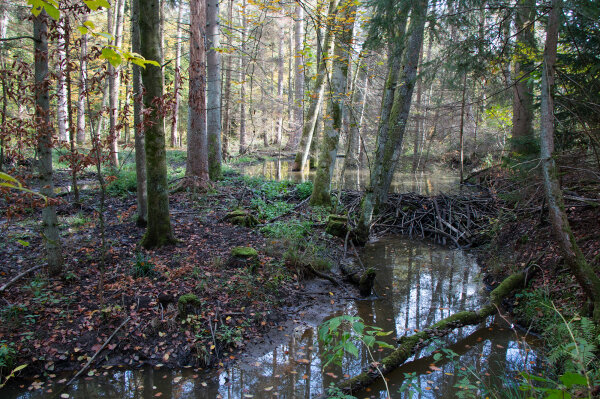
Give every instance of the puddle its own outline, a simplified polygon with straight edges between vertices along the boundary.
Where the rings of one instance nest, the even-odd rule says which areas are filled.
[[[313,398],[323,392],[324,388],[348,375],[355,375],[373,360],[366,349],[360,347],[358,359],[347,354],[341,366],[322,367],[326,359],[317,339],[316,327],[320,318],[347,314],[360,316],[366,323],[392,332],[388,339],[392,340],[430,325],[455,312],[479,308],[487,297],[475,259],[465,252],[400,237],[389,237],[367,244],[363,253],[363,263],[378,270],[376,289],[379,298],[374,300],[349,300],[338,306],[329,306],[328,283],[319,281],[309,288],[313,296],[322,297],[324,306],[296,316],[289,328],[266,335],[264,342],[255,344],[235,366],[220,372],[206,372],[190,369],[175,371],[148,369],[132,370],[114,369],[97,371],[99,375],[78,380],[67,392],[72,398],[256,398]],[[473,383],[507,390],[515,373],[543,368],[542,360],[535,350],[535,343],[525,339],[510,328],[501,317],[497,316],[478,326],[465,327],[444,338],[437,346],[449,347],[457,356],[453,362],[447,356],[436,361],[431,353],[433,346],[421,350],[402,367],[388,375],[392,398],[408,398],[407,392],[399,393],[406,373],[416,373],[412,384],[420,390],[419,398],[455,398],[459,382],[467,374]],[[46,398],[48,394],[43,391],[53,387],[44,386],[40,391],[5,391],[3,398]],[[356,394],[360,398],[385,398],[384,386],[374,384],[369,391]],[[386,354],[375,351],[373,355],[376,361]]]

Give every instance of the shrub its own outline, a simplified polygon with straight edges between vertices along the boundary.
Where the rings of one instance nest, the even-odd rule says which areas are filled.
[[[141,253],[137,253],[135,261],[132,272],[132,275],[137,278],[142,277],[152,277],[158,274],[155,269],[155,265],[151,261],[146,255]]]

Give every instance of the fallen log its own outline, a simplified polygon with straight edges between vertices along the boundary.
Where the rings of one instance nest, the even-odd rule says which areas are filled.
[[[0,288],[0,292],[3,292],[11,285],[26,275],[42,267],[40,266],[42,265],[37,265],[19,274],[10,280],[1,287]]]
[[[351,394],[367,387],[380,378],[403,364],[420,347],[432,338],[446,335],[454,329],[468,325],[476,325],[497,312],[504,298],[508,297],[514,290],[525,287],[533,273],[528,270],[508,276],[503,282],[490,293],[490,303],[482,308],[475,311],[462,311],[443,319],[430,327],[410,336],[402,337],[397,348],[389,355],[382,360],[379,365],[373,365],[359,375],[343,381],[338,384],[338,389],[347,394]],[[318,398],[328,398],[327,393]]]

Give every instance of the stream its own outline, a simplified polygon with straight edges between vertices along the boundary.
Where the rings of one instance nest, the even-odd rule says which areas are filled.
[[[322,366],[327,360],[317,337],[317,327],[321,320],[345,314],[361,317],[365,323],[393,332],[385,339],[389,342],[428,326],[456,312],[476,309],[485,303],[488,293],[484,286],[477,261],[469,253],[422,241],[417,241],[398,236],[389,236],[367,244],[361,255],[364,265],[377,269],[376,296],[366,299],[351,298],[333,304],[328,294],[331,287],[327,281],[316,280],[307,282],[307,295],[322,299],[323,306],[303,311],[293,317],[289,324],[268,334],[262,342],[252,344],[234,366],[216,371],[206,371],[194,369],[171,370],[152,368],[135,369],[99,368],[94,376],[78,379],[66,392],[72,398],[277,398],[313,398],[322,393],[327,386],[348,376],[354,376],[374,360],[381,359],[389,350],[370,352],[359,346],[359,357],[346,355],[341,366],[336,365]],[[478,394],[477,387],[491,387],[497,391],[519,390],[513,378],[523,371],[535,372],[544,368],[543,357],[536,352],[537,342],[512,328],[509,320],[497,315],[479,325],[458,329],[441,340],[418,351],[405,365],[388,375],[391,398],[456,398],[459,384],[473,384],[471,391]],[[421,175],[407,181],[397,178],[396,189],[428,193],[444,191],[457,182],[453,177]],[[27,390],[30,381],[21,389],[3,392],[3,398],[45,398],[52,386],[46,385],[40,390]],[[354,395],[360,398],[386,398],[387,392],[382,382]],[[408,375],[412,377],[409,391],[399,392]],[[440,358],[431,352],[440,348],[452,349]],[[365,182],[359,179],[352,184],[359,186]],[[278,178],[290,178],[290,174],[280,174]],[[264,170],[270,171],[269,162],[265,162]]]

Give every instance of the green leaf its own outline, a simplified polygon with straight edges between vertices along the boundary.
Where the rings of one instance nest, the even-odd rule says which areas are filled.
[[[370,348],[371,347],[373,346],[376,340],[375,341],[375,337],[371,336],[364,336],[363,341],[366,346]]]
[[[17,179],[5,173],[1,172],[0,173],[0,179],[3,180],[11,182],[15,184],[20,187],[21,185]]]
[[[28,247],[30,245],[29,242],[22,240],[18,239],[15,241],[25,247]]]
[[[344,343],[344,350],[349,353],[353,355],[354,357],[358,357],[359,355],[358,348],[350,341],[348,341]]]
[[[79,32],[83,35],[85,35],[90,31],[84,26],[79,26],[78,28]]]
[[[105,47],[102,49],[102,53],[101,58],[105,59],[114,67],[116,67],[120,65],[122,61],[122,56],[113,49],[109,47]]]
[[[83,0],[83,2],[87,5],[90,10],[95,11],[99,8],[101,7],[106,8],[111,8],[111,7],[110,3],[106,0]]]
[[[545,399],[571,399],[572,397],[570,393],[561,391],[557,389],[553,389],[549,391],[548,392],[547,396],[545,396]]]
[[[44,4],[44,8],[48,14],[51,18],[57,21],[60,19],[60,12],[58,8],[53,5],[46,2]]]
[[[442,358],[442,354],[440,353],[435,353],[433,357],[434,361],[438,361]]]
[[[568,388],[570,388],[574,385],[587,385],[587,379],[583,376],[579,374],[570,372],[567,372],[559,377],[560,381]]]

